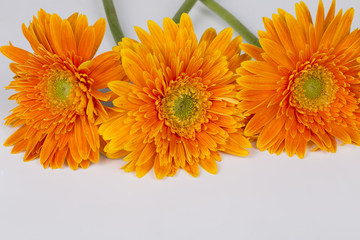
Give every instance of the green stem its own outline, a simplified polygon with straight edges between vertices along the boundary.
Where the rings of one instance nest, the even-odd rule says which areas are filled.
[[[198,0],[185,0],[184,2],[174,16],[173,19],[174,22],[178,23],[180,22],[180,18],[183,12],[184,13],[188,13],[190,11],[197,1]]]
[[[228,11],[216,2],[213,0],[201,0],[201,2],[218,15],[225,20],[228,24],[234,28],[234,30],[238,32],[248,43],[261,47],[259,43],[259,39],[253,34],[237,19]]]
[[[103,3],[106,15],[110,29],[112,33],[114,39],[116,43],[120,42],[121,40],[124,36],[118,20],[117,14],[115,9],[114,4],[112,0],[103,0]]]

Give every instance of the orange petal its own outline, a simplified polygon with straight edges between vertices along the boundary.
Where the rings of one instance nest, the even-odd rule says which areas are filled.
[[[4,46],[0,47],[0,52],[7,57],[13,61],[22,64],[24,64],[32,55],[31,53],[20,48],[15,47],[12,45],[8,45],[10,46]]]
[[[78,55],[82,56],[83,57],[83,61],[86,61],[92,58],[93,56],[94,49],[95,45],[95,30],[93,26],[88,26],[82,35],[79,42],[78,47]]]
[[[207,171],[208,172],[212,174],[216,174],[217,172],[217,165],[215,159],[211,158],[209,159],[200,159],[199,163],[201,167]]]

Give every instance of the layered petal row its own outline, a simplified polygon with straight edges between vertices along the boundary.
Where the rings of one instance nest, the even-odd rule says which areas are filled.
[[[359,75],[360,65],[357,60],[360,56],[360,32],[357,28],[351,32],[351,25],[354,13],[354,9],[349,9],[345,13],[341,10],[335,15],[335,0],[325,16],[323,4],[320,0],[316,17],[314,22],[306,5],[302,2],[295,6],[296,17],[280,9],[278,13],[273,15],[272,19],[264,18],[265,31],[259,31],[261,48],[246,44],[242,44],[242,49],[256,60],[254,61],[245,61],[237,71],[240,76],[237,81],[242,88],[238,95],[240,109],[250,115],[251,117],[244,131],[246,135],[258,138],[257,145],[260,150],[267,150],[271,153],[279,154],[285,150],[290,157],[295,154],[303,159],[309,142],[315,145],[314,150],[318,149],[335,152],[337,148],[336,138],[346,143],[360,144],[360,114],[359,103],[360,93],[359,88],[360,80]]]
[[[87,168],[91,162],[98,162],[99,158],[100,139],[98,133],[98,126],[107,119],[108,115],[106,110],[100,101],[108,101],[112,93],[103,93],[98,90],[106,87],[111,80],[123,80],[125,76],[124,70],[119,63],[118,55],[110,51],[93,58],[103,38],[106,24],[104,19],[98,20],[93,26],[89,26],[85,15],[74,14],[64,20],[55,14],[49,14],[41,9],[28,27],[22,26],[23,33],[29,42],[34,52],[29,52],[11,45],[1,47],[0,51],[15,63],[10,63],[10,68],[15,74],[14,79],[7,88],[17,92],[9,98],[16,101],[18,105],[6,119],[6,125],[20,128],[6,140],[5,146],[13,146],[12,153],[25,151],[24,161],[28,161],[39,157],[41,163],[44,167],[61,168],[66,160],[71,169]]]
[[[157,178],[161,179],[175,174],[179,168],[184,169],[193,176],[199,176],[199,166],[214,174],[218,171],[216,162],[222,160],[219,151],[226,152],[240,156],[244,156],[248,154],[247,150],[251,145],[247,138],[243,136],[243,128],[245,124],[245,116],[238,108],[239,101],[235,98],[240,88],[236,83],[237,75],[235,71],[242,61],[249,59],[248,55],[240,54],[241,37],[232,38],[232,29],[226,29],[217,34],[214,29],[207,29],[198,42],[190,18],[187,14],[183,14],[178,25],[169,18],[164,18],[163,29],[152,21],[148,22],[149,33],[140,28],[135,28],[140,42],[125,37],[113,51],[119,55],[126,74],[131,83],[120,81],[111,82],[109,86],[116,96],[109,120],[100,126],[99,132],[107,143],[104,150],[109,158],[116,158],[125,156],[124,160],[128,162],[124,167],[125,171],[130,172],[135,171],[138,177],[142,177],[153,168]]]

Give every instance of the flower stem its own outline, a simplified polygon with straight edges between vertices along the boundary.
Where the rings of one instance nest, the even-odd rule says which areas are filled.
[[[259,39],[253,34],[237,19],[228,11],[216,2],[213,0],[201,0],[201,2],[218,15],[225,20],[228,24],[234,28],[234,30],[238,32],[247,42],[256,46],[261,47],[259,43]]]
[[[180,18],[183,12],[184,13],[188,13],[190,11],[197,1],[198,0],[185,0],[184,2],[174,16],[173,19],[174,22],[178,23],[180,22]]]
[[[112,33],[114,39],[116,43],[120,42],[121,40],[124,36],[120,25],[118,19],[117,14],[115,9],[114,4],[112,0],[103,0],[103,4],[110,29]]]

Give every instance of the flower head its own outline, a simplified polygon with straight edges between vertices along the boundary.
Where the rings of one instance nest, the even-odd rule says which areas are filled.
[[[27,28],[23,23],[22,29],[25,36],[30,43],[34,53],[29,52],[11,45],[1,47],[0,51],[6,56],[15,62],[10,64],[10,69],[17,75],[7,88],[14,89],[17,93],[11,96],[10,100],[16,100],[18,105],[6,119],[6,125],[21,126],[5,143],[6,146],[14,145],[12,153],[26,151],[24,159],[26,161],[39,157],[41,163],[44,167],[61,168],[65,160],[71,168],[76,169],[79,165],[86,169],[91,162],[97,162],[99,158],[99,146],[98,125],[107,118],[107,113],[100,102],[109,100],[109,94],[98,91],[98,89],[106,88],[109,80],[121,80],[124,76],[124,72],[118,61],[116,54],[109,52],[92,59],[101,43],[105,29],[105,19],[100,19],[92,26],[88,26],[87,18],[83,15],[74,14],[64,21],[56,14],[49,14],[41,9]]]
[[[343,14],[342,10],[335,15],[335,0],[325,17],[323,4],[320,0],[315,22],[311,18],[310,12],[304,3],[296,4],[296,18],[288,13],[280,9],[277,15],[273,14],[273,20],[264,18],[265,30],[259,32],[260,41],[262,49],[244,43],[241,48],[257,60],[244,62],[238,72],[241,76],[238,80],[239,85],[243,87],[238,96],[241,101],[239,107],[252,116],[245,129],[245,134],[251,136],[258,136],[257,144],[260,150],[267,150],[271,153],[279,154],[285,150],[290,157],[295,154],[302,158],[305,154],[308,142],[315,143],[317,149],[335,152],[337,146],[335,137],[346,143],[360,144],[360,115],[359,102],[360,94],[359,87],[360,79],[358,73],[360,69],[360,65],[356,60],[360,55],[360,33],[358,29],[350,32],[354,12],[351,8]]]
[[[124,167],[125,171],[136,171],[137,177],[143,177],[153,166],[157,178],[174,175],[179,168],[183,168],[193,176],[199,176],[199,165],[211,173],[217,173],[216,161],[221,159],[218,151],[223,151],[241,156],[246,156],[249,152],[243,148],[251,147],[250,143],[243,135],[244,117],[237,106],[236,94],[239,88],[236,83],[236,76],[235,71],[243,60],[249,59],[247,55],[240,55],[239,45],[241,41],[240,36],[232,40],[232,29],[226,29],[218,34],[212,29],[208,29],[203,35],[199,42],[195,35],[190,17],[183,13],[179,26],[168,18],[164,19],[163,30],[155,23],[149,20],[148,25],[150,33],[136,27],[136,32],[141,42],[125,38],[113,50],[120,55],[126,75],[133,84],[119,81],[111,82],[108,87],[118,96],[113,102],[115,106],[110,114],[109,120],[100,126],[99,132],[108,143],[104,149],[108,157],[115,158],[127,155],[124,160],[129,162]]]

